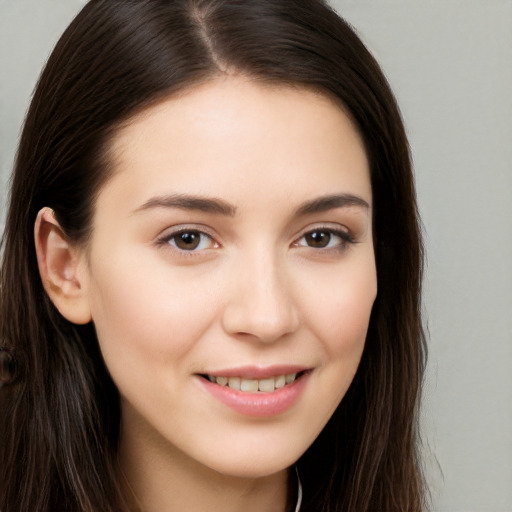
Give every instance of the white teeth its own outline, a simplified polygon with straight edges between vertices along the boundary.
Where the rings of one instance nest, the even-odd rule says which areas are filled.
[[[240,385],[241,383],[241,379],[237,377],[230,377],[228,380],[228,386],[232,389],[236,390],[240,390],[241,389]],[[218,382],[218,377],[217,379],[217,384]]]
[[[289,384],[294,381],[296,377],[296,373],[291,373],[293,374],[287,374],[285,377],[286,384]]]
[[[258,380],[246,379],[241,379],[241,381],[240,390],[246,392],[254,392],[258,391]]]
[[[286,379],[284,375],[279,375],[275,380],[275,388],[278,389],[284,387],[286,383]]]
[[[227,386],[235,390],[245,392],[272,392],[283,387],[288,384],[290,384],[296,380],[297,373],[291,373],[293,374],[282,375],[261,379],[246,379],[239,377],[232,377],[216,376],[207,375],[208,380],[221,386]]]
[[[217,377],[216,379],[216,383],[222,386],[226,386],[228,383],[228,378],[226,377]],[[214,381],[215,383],[215,379],[214,377]]]
[[[258,387],[259,391],[266,392],[270,392],[274,391],[275,387],[275,383],[274,378],[266,378],[268,379],[263,379],[259,380],[259,384]]]

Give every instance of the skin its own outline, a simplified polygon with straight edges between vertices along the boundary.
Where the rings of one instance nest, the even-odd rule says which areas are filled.
[[[138,115],[115,135],[110,151],[116,172],[98,194],[90,243],[87,248],[70,247],[49,211],[41,212],[36,225],[36,242],[43,283],[58,308],[67,318],[78,323],[94,321],[104,359],[121,394],[122,417],[121,464],[137,505],[146,512],[188,511],[285,511],[288,470],[318,435],[342,399],[358,367],[377,290],[371,219],[372,194],[367,160],[361,138],[343,110],[329,97],[299,88],[262,85],[240,77],[218,78],[163,101]],[[304,389],[294,404],[283,413],[262,418],[240,413],[217,401],[203,386],[198,375],[248,365],[259,367],[289,363],[312,369]],[[219,200],[228,212],[198,210],[187,205],[164,206],[163,199],[179,195]],[[338,200],[317,209],[303,206],[331,195],[354,195],[361,204],[344,204]],[[182,243],[175,233],[186,229],[200,239],[197,248]]]

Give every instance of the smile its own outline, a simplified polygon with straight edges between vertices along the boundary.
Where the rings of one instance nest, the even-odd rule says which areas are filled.
[[[283,413],[289,409],[297,402],[307,386],[313,370],[287,366],[279,368],[268,368],[264,370],[251,368],[243,370],[239,369],[234,369],[226,371],[220,371],[216,374],[198,374],[199,380],[204,390],[206,391],[218,401],[240,414],[258,417],[266,417],[273,416]]]
[[[235,376],[233,377],[207,375],[206,378],[211,382],[237,391],[253,393],[256,392],[261,392],[270,393],[285,386],[294,382],[302,372],[300,373],[294,373],[284,374],[272,377],[257,379],[249,379]]]

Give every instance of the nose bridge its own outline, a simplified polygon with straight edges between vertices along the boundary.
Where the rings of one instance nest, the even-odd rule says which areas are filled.
[[[250,335],[263,342],[272,342],[287,334],[291,333],[297,328],[298,320],[298,314],[286,267],[286,261],[274,252],[260,247],[259,249],[251,252],[240,258],[231,288],[230,299],[224,312],[224,329],[230,333]]]

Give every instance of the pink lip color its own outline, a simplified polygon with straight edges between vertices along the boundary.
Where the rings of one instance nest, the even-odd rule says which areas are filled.
[[[212,394],[215,398],[232,409],[241,414],[258,417],[267,417],[277,415],[284,412],[292,406],[298,399],[305,388],[311,372],[307,372],[294,381],[294,382],[272,392],[245,392],[234,390],[226,386],[222,386],[201,377],[199,379],[206,390]],[[267,375],[263,377],[255,377],[252,372],[253,378],[264,378],[270,376],[267,371]],[[236,376],[242,376],[247,379],[244,374],[237,373]],[[274,373],[270,375],[282,375],[282,373]],[[230,376],[223,373],[222,376]],[[290,373],[296,373],[292,371]]]

